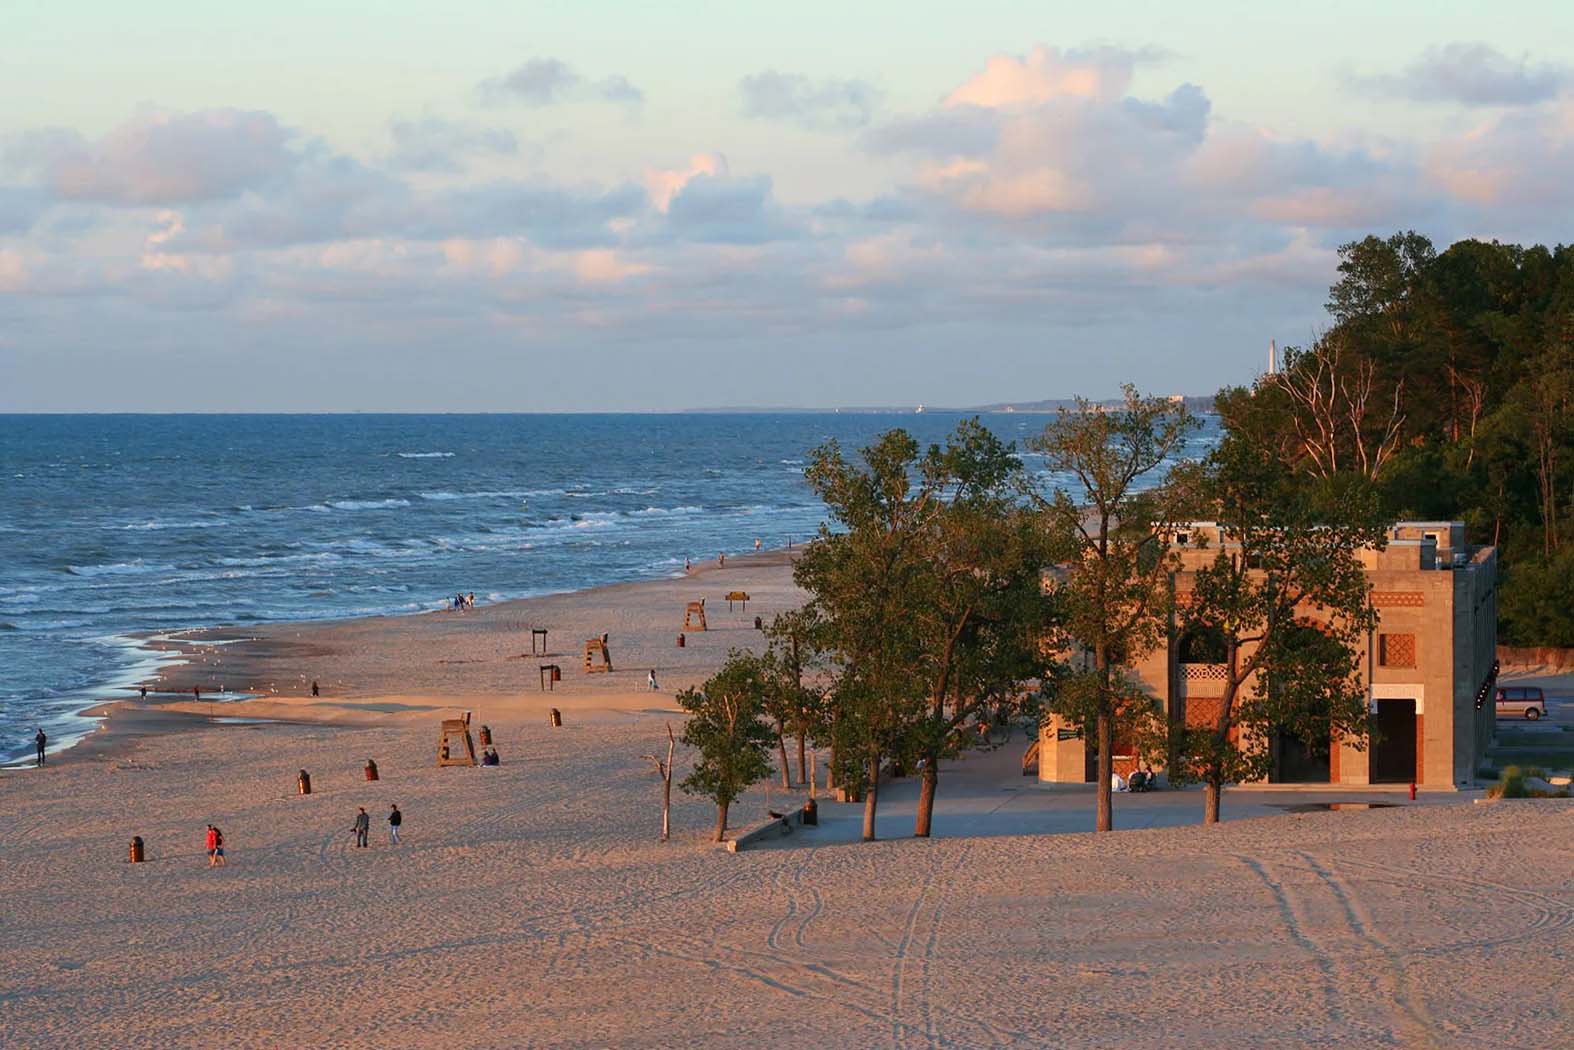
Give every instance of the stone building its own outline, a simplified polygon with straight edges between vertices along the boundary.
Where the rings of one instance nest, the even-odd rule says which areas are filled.
[[[1281,732],[1270,743],[1274,765],[1268,782],[1349,784],[1413,783],[1426,788],[1455,789],[1470,785],[1491,738],[1495,713],[1490,695],[1478,707],[1478,698],[1493,673],[1496,643],[1496,550],[1467,545],[1461,522],[1401,522],[1391,527],[1386,549],[1359,552],[1371,585],[1371,600],[1380,620],[1360,653],[1375,741],[1362,750],[1345,741],[1303,741]],[[1166,643],[1131,667],[1171,719],[1201,726],[1216,717],[1222,692],[1223,668],[1207,661],[1206,646],[1173,630]],[[1081,732],[1053,718],[1041,728],[1038,756],[1040,780],[1084,783],[1094,776],[1093,753]],[[1183,601],[1195,572],[1232,544],[1217,523],[1196,522],[1174,529],[1169,541],[1181,564],[1173,579],[1178,599]],[[1136,766],[1136,757],[1117,740],[1113,764],[1123,775]]]

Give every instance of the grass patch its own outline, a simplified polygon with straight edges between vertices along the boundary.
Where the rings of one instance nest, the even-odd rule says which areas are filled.
[[[1509,765],[1502,770],[1502,778],[1499,783],[1490,786],[1487,790],[1487,798],[1570,798],[1570,790],[1566,787],[1553,790],[1544,790],[1538,783],[1544,780],[1547,774],[1538,767],[1523,767],[1519,765]],[[1538,782],[1537,787],[1532,787],[1526,782],[1534,777]]]

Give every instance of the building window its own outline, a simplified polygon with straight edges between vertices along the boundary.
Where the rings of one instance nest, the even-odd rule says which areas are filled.
[[[1414,668],[1416,664],[1416,640],[1414,634],[1380,634],[1379,639],[1379,665],[1384,667],[1405,668]]]

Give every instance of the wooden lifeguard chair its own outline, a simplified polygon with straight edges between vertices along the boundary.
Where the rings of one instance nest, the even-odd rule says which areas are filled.
[[[600,673],[611,672],[613,668],[608,645],[608,634],[603,634],[599,638],[587,640],[584,647],[584,660],[583,669],[585,673]]]
[[[438,766],[475,766],[478,762],[474,743],[469,731],[470,712],[466,712],[463,718],[445,719],[442,723],[438,754]]]
[[[683,626],[685,631],[693,630],[700,631],[707,631],[707,626],[704,600],[696,601],[687,602]]]

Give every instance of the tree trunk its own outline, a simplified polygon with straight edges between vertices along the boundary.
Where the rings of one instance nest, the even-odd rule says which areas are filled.
[[[661,839],[662,843],[670,840],[670,813],[671,775],[669,771],[664,778],[664,790]]]
[[[927,751],[923,756],[924,766],[921,779],[921,791],[919,799],[914,833],[915,837],[929,837],[931,832],[933,806],[937,788],[938,774],[938,764],[937,753]]]
[[[791,789],[791,773],[786,745],[784,732],[778,726],[777,739],[780,761],[781,779],[783,789]]]
[[[1097,756],[1097,807],[1096,832],[1107,832],[1113,830],[1112,815],[1112,791],[1114,718],[1109,710],[1101,708],[1096,718]]]
[[[806,758],[806,734],[801,728],[796,735],[797,750],[798,782],[800,786],[806,784],[808,780]]]
[[[839,756],[839,749],[837,743],[833,740],[830,750],[826,770],[826,791],[831,792],[837,788],[837,764]]]
[[[862,835],[863,841],[875,841],[875,821],[877,805],[879,762],[878,756],[872,756],[868,759],[867,768],[868,783],[866,787]]]
[[[727,803],[718,804],[717,811],[717,819],[715,831],[714,841],[719,843],[725,841],[725,832],[727,823],[728,807]]]
[[[1204,824],[1217,824],[1220,819],[1220,808],[1222,789],[1222,782],[1216,777],[1210,777],[1205,784],[1205,805]]]

